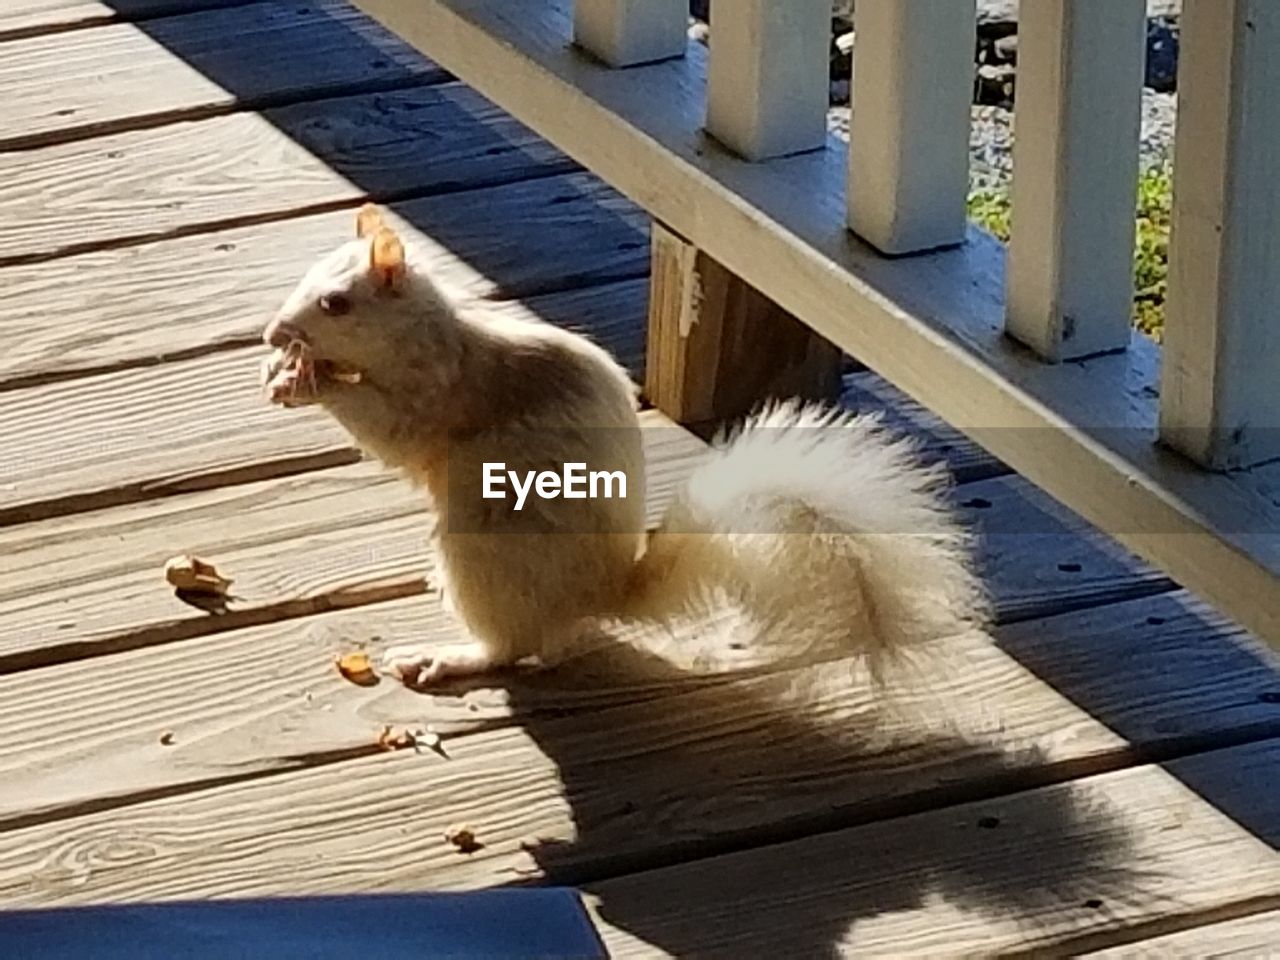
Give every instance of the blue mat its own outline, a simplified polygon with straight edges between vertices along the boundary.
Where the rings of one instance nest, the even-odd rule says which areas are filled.
[[[58,958],[94,960],[234,960],[256,958],[280,960],[402,960],[430,958],[603,958],[608,957],[575,891],[561,888],[531,888],[453,894],[383,895],[170,903],[0,911],[0,957],[15,960]]]

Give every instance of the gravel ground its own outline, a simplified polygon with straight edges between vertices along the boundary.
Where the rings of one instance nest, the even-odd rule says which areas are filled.
[[[1012,172],[1013,112],[996,107],[975,105],[972,109],[971,146],[971,184],[975,191],[1007,188]],[[1171,159],[1175,113],[1175,95],[1144,90],[1141,154],[1144,167]],[[829,128],[847,140],[850,111],[849,107],[833,107],[829,114]]]

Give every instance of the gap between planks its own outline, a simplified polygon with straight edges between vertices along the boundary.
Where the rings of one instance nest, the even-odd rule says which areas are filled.
[[[7,282],[6,315],[14,346],[0,361],[0,392],[153,365],[157,356],[184,359],[261,343],[261,332],[295,283],[316,260],[352,235],[354,218],[350,204],[340,211],[117,249],[104,250],[37,265],[5,268],[0,275]],[[527,312],[601,335],[638,370],[632,358],[643,354],[645,286],[648,265],[646,221],[609,189],[581,174],[561,174],[482,189],[482,194],[455,193],[389,205],[386,214],[409,244],[417,267],[463,300],[527,300]]]
[[[6,589],[0,603],[0,674],[152,645],[421,592],[431,563],[426,540],[431,518],[417,492],[375,464],[362,464],[63,517],[0,530],[0,564]],[[1008,623],[1169,591],[1172,586],[1017,477],[965,484],[954,493],[960,508],[979,533],[979,567],[992,592],[998,621]],[[652,525],[703,455],[704,445],[654,412],[643,413],[649,467],[648,518]],[[186,606],[170,595],[159,574],[166,559],[186,551],[210,560],[235,579],[233,603],[206,610]]]
[[[1242,915],[1236,910],[1234,919],[1224,919],[1224,911],[1218,911],[1196,918],[1214,922],[1152,937],[1152,931],[1140,931],[1141,935],[1120,945],[1081,955],[1103,960],[1162,960],[1169,957],[1192,958],[1211,956],[1218,959],[1230,957],[1251,960],[1274,956],[1280,940],[1280,909]]]
[[[593,885],[594,913],[612,957],[796,955],[1065,956],[1280,906],[1280,861],[1272,845],[1280,815],[1275,799],[1280,740],[1189,757],[1166,765],[1132,768],[1025,793]]]
[[[221,352],[196,360],[14,391],[6,395],[7,417],[0,424],[0,436],[24,457],[0,464],[0,526],[32,522],[66,514],[300,472],[320,466],[352,462],[359,457],[343,429],[320,410],[281,410],[264,402],[256,377],[265,347]],[[494,306],[505,315],[534,316],[524,301]],[[586,304],[589,296],[580,293],[557,301]]]
[[[0,65],[0,89],[10,106],[0,127],[0,152],[19,151],[122,132],[329,97],[444,82],[450,75],[348,5],[327,0],[287,3],[277,1],[201,11],[136,24],[126,23],[4,44]]]
[[[261,0],[9,0],[0,12],[0,42],[10,41],[95,27],[122,22],[140,23],[149,19],[202,10],[232,7],[261,2]]]
[[[426,540],[433,521],[421,494],[373,463],[91,513],[15,527],[0,533],[4,595],[0,597],[0,620],[14,629],[0,644],[0,674],[155,644],[423,592],[430,561]],[[650,522],[655,522],[705,447],[654,411],[640,415],[650,469],[647,495]],[[201,611],[174,598],[162,579],[165,559],[185,551],[210,560],[235,579],[232,601]]]
[[[280,615],[353,604],[423,589],[422,571],[428,567],[424,541],[428,523],[415,496],[371,463],[262,485],[257,489],[227,490],[16,527],[1,535],[11,566],[4,581],[13,589],[0,615],[9,641],[21,643],[30,632],[29,660],[10,659],[13,669],[93,652],[98,654],[241,626],[243,620],[188,612],[187,619],[174,619],[178,607],[158,577],[161,561],[175,550],[191,547],[237,577],[236,592],[266,607],[244,611],[248,617]],[[1048,584],[1057,579],[1058,604],[1087,604],[1092,581],[1113,592],[1120,581],[1133,590],[1149,590],[1149,575],[1099,538],[1089,537],[1053,504],[1013,478],[966,486],[964,494],[987,525],[989,543],[1003,541],[1009,556],[993,549],[986,558],[993,585],[1008,609],[1053,603]],[[652,520],[704,447],[677,428],[649,430],[645,436],[661,446],[650,450]],[[51,595],[45,590],[50,571],[69,570]],[[322,751],[323,758],[346,759],[345,746]],[[1085,582],[1062,570],[1064,555]],[[661,415],[649,413],[645,422],[662,427]],[[33,690],[40,688],[42,672],[30,677]],[[207,539],[217,529],[217,544]]]
[[[78,254],[351,207],[371,199],[384,203],[433,194],[452,194],[577,171],[579,166],[461,84],[448,83],[388,93],[360,95],[110,135],[0,156],[0,214],[10,225],[0,240],[0,266],[45,263]],[[228,215],[229,200],[241,209]]]
[[[919,836],[995,815],[1000,830],[977,829],[974,850],[986,880],[1039,868],[1041,859],[992,853],[1027,832],[1062,856],[1120,836],[1148,860],[1167,843],[1167,825],[1141,821],[1134,837],[1111,827],[1135,803],[1170,808],[1190,841],[1209,823],[1213,840],[1233,849],[1225,863],[1256,870],[1242,830],[1195,798],[1172,794],[1144,767],[1137,788],[1107,792],[1103,810],[1062,797],[1089,784],[1033,790],[1050,769],[1066,777],[1132,761],[1127,743],[1153,749],[1276,723],[1273,707],[1239,694],[1275,683],[1274,659],[1202,606],[1181,594],[1005,629],[994,646],[978,637],[957,638],[935,673],[893,678],[885,689],[863,687],[847,662],[640,699],[608,708],[609,678],[643,676],[651,662],[622,656],[613,673],[555,674],[452,696],[421,697],[397,687],[360,690],[336,678],[327,656],[355,641],[394,642],[396,625],[424,620],[421,600],[216,638],[106,659],[90,684],[74,665],[45,671],[43,686],[0,680],[0,709],[14,729],[0,753],[5,809],[56,810],[90,790],[127,797],[238,770],[246,782],[18,829],[0,837],[0,898],[13,905],[259,894],[488,886],[521,880],[563,882],[692,857],[820,829],[987,794],[973,813],[941,807],[906,824],[874,824],[806,840],[800,857],[762,851],[775,878],[786,862],[828,864],[831,844],[863,853],[835,858],[856,888],[900,881],[892,864],[940,851],[940,867],[903,870],[930,883],[940,870],[972,877],[956,844],[918,844]],[[360,757],[335,767],[288,769],[304,753],[355,756],[383,722],[420,723],[425,719],[460,732],[445,739],[446,755]],[[1041,887],[1047,899],[1094,896],[1108,878],[1088,856],[1060,880],[1082,890]],[[474,857],[457,856],[439,837],[445,826],[461,819],[476,824],[486,848]],[[1163,903],[1128,901],[1113,889],[1126,923]],[[1274,804],[1275,791],[1263,791],[1226,812],[1248,822],[1249,803]],[[628,899],[633,930],[650,929],[640,899]],[[714,911],[700,927],[714,944],[726,927]],[[615,908],[617,883],[645,883],[643,875],[601,885]],[[908,902],[896,907],[937,916],[937,904]],[[944,918],[972,932],[983,917]],[[1238,887],[1229,876],[1216,897],[1229,902]],[[674,870],[725,871],[715,860]],[[1114,915],[1089,909],[1089,922],[1106,926]],[[156,743],[165,728],[175,730],[174,748]],[[250,781],[248,774],[273,767],[279,775]],[[1038,810],[1032,828],[1018,810]],[[838,896],[818,903],[825,918]],[[1113,669],[1122,650],[1128,670]]]

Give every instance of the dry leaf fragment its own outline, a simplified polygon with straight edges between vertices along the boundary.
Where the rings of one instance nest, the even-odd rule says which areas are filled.
[[[385,750],[396,750],[414,747],[417,741],[415,735],[410,731],[406,729],[397,730],[390,725],[384,725],[377,742],[379,747]]]
[[[461,824],[450,826],[445,833],[445,839],[462,853],[469,854],[483,848],[483,844],[478,841],[474,829],[468,825]]]
[[[364,686],[370,686],[378,683],[378,678],[368,654],[361,652],[353,652],[336,658],[335,663],[342,676],[349,681]]]
[[[191,555],[179,555],[168,560],[165,565],[165,574],[167,582],[177,590],[218,597],[225,596],[232,580],[221,575],[214,565]]]

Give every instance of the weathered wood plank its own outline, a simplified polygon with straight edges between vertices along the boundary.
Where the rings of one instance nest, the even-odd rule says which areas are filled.
[[[679,236],[656,223],[651,227],[652,263],[647,344],[645,398],[678,422],[688,424],[721,422],[746,415],[767,399],[804,398],[831,400],[840,392],[841,355],[838,349]]]
[[[127,23],[10,42],[0,58],[0,90],[4,90],[6,107],[0,125],[0,151],[89,136],[131,126],[265,106],[285,99],[319,97],[402,84],[414,79],[426,82],[445,80],[446,74],[396,37],[347,5],[329,0],[304,3],[267,2],[159,19],[136,25]]]
[[[257,622],[421,592],[431,564],[426,538],[432,522],[422,495],[373,462],[361,464],[14,526],[0,532],[0,672],[235,628]],[[642,414],[648,469],[649,520],[654,523],[705,448],[701,442],[654,411]],[[215,617],[174,597],[161,576],[165,560],[183,552],[212,560],[234,580],[233,599]]]
[[[78,511],[288,473],[307,468],[351,462],[359,458],[344,430],[319,410],[283,410],[266,404],[257,383],[257,368],[266,350],[248,347],[192,360],[57,383],[5,394],[6,418],[0,424],[0,436],[22,454],[0,465],[0,526]]]
[[[1105,945],[1134,925],[1186,922],[1184,918],[1253,901],[1275,902],[1280,888],[1280,859],[1272,845],[1280,830],[1280,742],[1270,742],[1188,758],[1168,765],[1136,768],[1020,794],[594,885],[597,919],[612,956],[876,956],[1073,955],[1083,947]]]
[[[236,628],[258,622],[419,592],[430,565],[425,535],[430,523],[421,497],[376,465],[367,463],[18,525],[0,531],[0,672]],[[1009,622],[1165,591],[1172,586],[1018,478],[965,485],[954,494],[981,534],[979,564],[994,598],[997,618]],[[650,519],[652,523],[699,460],[702,444],[655,412],[644,413],[648,450]],[[184,551],[215,560],[235,581],[236,601],[215,618],[172,597],[159,576],[165,559]]]
[[[1179,932],[1092,952],[1084,955],[1099,960],[1198,960],[1203,957],[1248,959],[1272,958],[1280,954],[1280,910],[1271,910],[1257,915],[1198,926]]]
[[[456,697],[419,698],[389,684],[360,689],[341,682],[328,660],[333,650],[379,635],[377,644],[402,640],[417,600],[103,658],[91,673],[72,665],[41,671],[42,685],[0,678],[0,714],[20,732],[0,746],[0,809],[87,814],[0,833],[0,901],[7,905],[206,896],[480,886],[542,876],[569,883],[790,836],[1126,763],[1133,755],[1114,725],[1150,730],[1148,748],[1275,723],[1271,706],[1239,692],[1273,683],[1275,669],[1233,631],[1206,623],[1195,605],[1179,596],[1114,607],[1113,635],[1094,645],[1072,617],[1044,623],[1035,640],[1047,658],[1091,646],[1089,679],[1093,718],[981,637],[954,640],[951,652],[869,690],[847,662],[666,692],[651,663],[619,653],[606,670],[586,666]],[[1030,827],[996,800],[993,813],[1042,834],[1039,848],[1078,852],[1080,872],[1051,878],[1120,897],[1098,859],[1119,830],[1087,802],[1054,801]],[[912,849],[909,878],[936,875],[912,859],[950,848],[893,825],[866,851],[868,870],[848,868],[863,855],[840,855],[842,882],[890,882],[877,868]],[[381,722],[424,722],[480,732],[445,738],[446,760],[430,753],[363,756]],[[445,825],[473,822],[486,848],[470,858],[457,854],[440,837]],[[1047,861],[1004,853],[978,875],[989,884],[1026,882],[1014,866]],[[1176,843],[1143,821],[1127,850],[1154,845],[1175,852]],[[90,808],[211,785],[219,778],[243,781],[96,813]],[[1185,833],[1194,836],[1210,808],[1176,800],[1167,807],[1193,818]],[[1113,668],[1120,652],[1143,663],[1137,681]],[[1243,802],[1275,805],[1277,792],[1263,788]],[[1247,851],[1236,835],[1214,832],[1231,853]],[[536,839],[554,841],[531,853],[521,843]],[[1170,615],[1158,626],[1146,622],[1154,609]],[[175,733],[172,747],[157,743],[163,729]],[[1218,876],[1223,898],[1238,889]],[[521,727],[484,728],[517,717]],[[649,681],[616,688],[619,677]],[[1230,812],[1248,823],[1249,807]],[[943,858],[939,871],[963,866]]]
[[[945,459],[955,479],[961,483],[1010,473],[1009,469],[976,443],[949,425],[934,413],[913,400],[886,380],[866,370],[844,376],[841,403],[852,410],[881,413],[890,427],[922,438],[927,446],[926,452],[929,456]]]
[[[0,269],[5,291],[3,321],[11,346],[0,359],[0,388],[135,364],[145,359],[189,356],[215,347],[256,341],[292,285],[318,257],[352,235],[354,213],[341,211],[83,254],[49,262]],[[578,315],[638,373],[643,359],[645,282],[596,287],[618,277],[643,276],[648,266],[647,219],[598,182],[572,174],[491,188],[465,201],[454,195],[390,205],[386,213],[442,283],[464,297],[525,298],[531,312],[571,324]],[[538,296],[541,290],[566,290],[558,297]]]
[[[103,244],[116,244],[355,204],[367,198],[384,199],[527,179],[570,170],[574,164],[462,84],[447,84],[396,92],[362,95],[123,133],[0,156],[0,218],[8,225],[0,242],[0,265],[84,251]]]
[[[966,484],[953,489],[953,497],[978,536],[978,561],[981,574],[993,590],[996,620],[1006,623],[1046,616],[1172,590],[1174,583],[1020,477],[1012,476]]]
[[[311,411],[281,411],[268,407],[261,398],[256,375],[265,347],[233,350],[157,367],[130,369],[7,392],[0,436],[23,455],[0,463],[0,522],[14,522],[198,486],[210,472],[250,479],[262,464],[331,463],[350,458],[345,437],[328,419]],[[573,177],[486,192],[485,215],[470,215],[456,203],[405,207],[408,217],[453,249],[443,262],[451,277],[464,277],[463,259],[473,279],[477,269],[518,286],[588,283],[645,267],[644,235],[610,209],[607,198],[584,178]],[[643,301],[633,285],[615,284],[605,289],[494,304],[492,308],[519,315],[561,320],[597,336],[625,360],[636,363],[643,329]],[[281,274],[274,297],[266,287],[265,267],[257,292],[237,295],[243,305],[281,302],[297,275]],[[260,330],[274,306],[254,316],[233,313],[216,322]],[[530,246],[530,233],[499,228],[505,216],[517,213],[539,240]],[[233,275],[212,269],[199,282],[205,289],[231,284]],[[171,315],[149,314],[152,327],[174,322]],[[170,296],[176,301],[193,292],[179,285]]]
[[[236,6],[257,0],[8,0],[0,10],[0,40],[7,40],[110,23],[120,20],[135,20],[222,7]]]
[[[0,436],[22,454],[0,464],[0,522],[13,523],[230,482],[358,459],[341,429],[317,410],[285,411],[269,406],[261,396],[256,371],[266,349],[247,348],[188,361],[80,379],[5,394]]]

